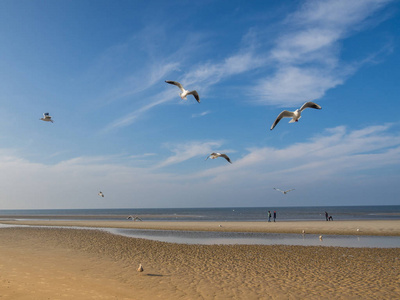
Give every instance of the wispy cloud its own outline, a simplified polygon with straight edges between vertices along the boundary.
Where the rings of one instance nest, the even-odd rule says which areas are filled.
[[[299,10],[288,16],[284,23],[284,28],[269,54],[270,62],[276,69],[274,73],[259,81],[256,90],[261,91],[260,103],[293,106],[305,101],[322,97],[326,91],[341,84],[357,70],[356,64],[346,64],[340,60],[340,41],[357,31],[362,30],[364,22],[381,8],[391,1],[382,0],[350,1],[341,0],[323,1],[310,0],[304,3]]]
[[[207,115],[211,113],[212,112],[208,110],[200,113],[194,114],[192,114],[192,118],[201,117]]]
[[[174,153],[174,154],[154,167],[157,168],[166,167],[166,166],[183,162],[197,156],[204,156],[214,151],[214,149],[221,147],[221,142],[217,141],[205,142],[192,141],[187,143],[176,145],[166,145],[164,146]]]
[[[106,126],[103,132],[130,125],[143,115],[156,106],[161,105],[177,97],[177,91],[171,89],[165,90],[161,84],[165,79],[178,71],[184,75],[168,79],[179,81],[186,87],[201,87],[201,91],[205,93],[209,88],[215,86],[221,81],[234,75],[240,74],[259,67],[263,65],[265,60],[261,57],[256,56],[252,44],[252,39],[247,37],[243,39],[242,45],[238,51],[225,58],[220,61],[214,62],[209,61],[197,63],[193,63],[196,59],[195,50],[199,50],[203,46],[205,38],[202,34],[190,32],[186,33],[187,37],[185,42],[181,43],[182,47],[166,55],[165,52],[159,53],[152,52],[152,64],[141,66],[137,71],[122,79],[120,83],[109,96],[110,99],[117,99],[129,97],[145,99],[146,103],[142,101],[138,101],[137,108]],[[149,35],[146,35],[145,40],[149,43]],[[179,57],[179,62],[176,61],[176,57]]]
[[[322,135],[315,136],[306,142],[296,144],[280,149],[268,147],[248,149],[249,153],[236,162],[235,174],[239,174],[243,171],[252,170],[249,174],[256,180],[260,178],[276,181],[280,180],[298,182],[306,181],[310,182],[331,179],[337,176],[342,176],[368,169],[381,168],[388,165],[400,163],[400,135],[387,133],[392,125],[370,126],[359,130],[349,131],[343,126],[326,130]]]
[[[173,95],[169,92],[160,93],[155,96],[153,96],[149,99],[149,103],[144,105],[137,109],[119,118],[108,125],[101,131],[108,132],[111,130],[118,128],[127,126],[131,124],[139,118],[145,113],[152,108],[161,104],[169,101],[173,99]]]
[[[103,132],[130,125],[152,109],[173,99],[177,94],[163,88],[161,84],[166,78],[179,81],[187,87],[201,89],[202,95],[207,94],[209,90],[217,88],[220,83],[232,77],[252,71],[265,69],[257,75],[251,74],[251,81],[245,79],[242,86],[251,85],[248,89],[241,88],[253,99],[260,104],[284,106],[295,106],[305,101],[321,98],[328,90],[342,84],[364,64],[370,59],[346,63],[340,59],[341,41],[364,28],[364,24],[391,0],[376,0],[356,1],[336,0],[324,1],[310,0],[305,2],[282,22],[275,34],[276,38],[271,47],[271,37],[259,36],[257,29],[250,28],[240,41],[237,50],[227,53],[222,57],[205,59],[202,55],[207,39],[207,34],[199,32],[180,32],[179,47],[168,47],[162,51],[153,45],[156,38],[158,44],[166,39],[165,29],[160,30],[158,26],[149,26],[128,42],[128,49],[133,49],[132,45],[141,44],[151,57],[146,63],[138,63],[134,71],[122,78],[119,84],[109,96],[113,99],[130,97],[135,104],[131,111],[107,125]]]
[[[198,199],[208,199],[207,205],[215,205],[210,199],[219,199],[219,206],[231,205],[246,196],[262,193],[264,198],[275,185],[289,185],[299,192],[309,189],[314,190],[331,182],[340,182],[344,185],[340,189],[353,189],[354,181],[361,180],[370,184],[363,186],[363,192],[365,196],[384,181],[390,183],[399,177],[397,170],[400,165],[400,133],[392,128],[397,124],[387,124],[351,130],[343,126],[328,129],[306,141],[281,148],[269,147],[250,148],[245,155],[237,158],[230,164],[211,162],[184,175],[167,167],[193,159],[204,160],[207,155],[223,146],[223,141],[195,141],[174,145],[164,145],[173,155],[160,161],[160,155],[144,154],[144,157],[152,157],[160,163],[149,167],[132,167],[129,162],[132,158],[128,156],[112,156],[78,157],[55,164],[48,165],[31,162],[8,151],[0,151],[0,166],[3,171],[0,175],[0,180],[3,184],[0,194],[3,200],[1,208],[54,208],[99,207],[97,194],[99,187],[107,193],[107,202],[110,198],[115,207],[133,206],[132,199],[126,196],[134,194],[136,199],[149,199],[144,203],[136,203],[138,207],[148,207],[152,205],[169,207],[165,199],[173,199],[187,206],[196,206]],[[253,199],[248,199],[245,205],[254,205]]]

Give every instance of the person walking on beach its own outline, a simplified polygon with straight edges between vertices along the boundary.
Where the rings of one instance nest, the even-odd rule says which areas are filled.
[[[328,213],[329,212],[325,211],[325,212],[326,221],[330,220],[328,218]]]
[[[274,223],[276,219],[276,211],[274,211],[273,218]]]
[[[271,211],[268,211],[268,222],[271,222]]]

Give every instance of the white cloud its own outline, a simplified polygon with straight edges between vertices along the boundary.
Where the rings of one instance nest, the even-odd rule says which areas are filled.
[[[200,113],[194,114],[192,114],[192,118],[201,117],[207,115],[211,113],[211,111],[205,111]]]
[[[139,66],[139,69],[122,79],[120,84],[110,94],[108,98],[112,100],[129,97],[134,98],[145,99],[146,102],[141,101],[137,101],[137,108],[119,118],[107,125],[103,132],[130,125],[143,115],[156,106],[161,105],[177,97],[178,92],[174,89],[167,89],[162,85],[165,79],[175,80],[180,82],[188,89],[201,88],[202,93],[200,97],[211,87],[216,85],[223,80],[235,75],[243,73],[257,68],[262,66],[266,60],[255,54],[251,39],[247,37],[251,34],[246,35],[239,50],[224,58],[219,61],[214,62],[208,61],[197,63],[193,63],[196,59],[193,54],[201,48],[205,38],[198,34],[189,33],[186,42],[182,43],[182,47],[178,49],[174,52],[170,52],[166,57],[164,52],[157,54],[153,53],[152,60],[152,65]],[[166,78],[178,71],[183,74],[177,78]],[[145,41],[149,44],[149,38],[146,34]],[[179,63],[175,60],[179,56]]]
[[[214,151],[214,149],[221,146],[221,142],[216,141],[208,142],[201,142],[193,141],[187,143],[176,145],[164,145],[171,150],[170,151],[174,153],[174,155],[169,157],[162,162],[156,165],[156,168],[159,168],[174,164],[180,163],[187,160],[197,156],[204,156],[209,154]]]
[[[247,149],[247,153],[243,156],[232,160],[232,164],[215,161],[211,161],[189,172],[182,173],[174,170],[174,165],[193,159],[202,161],[213,151],[217,151],[222,145],[222,141],[210,141],[206,142],[194,141],[184,144],[164,146],[173,153],[170,157],[160,161],[163,156],[152,153],[144,154],[144,157],[151,156],[153,161],[160,160],[151,167],[131,167],[132,156],[118,156],[79,157],[51,165],[35,163],[19,157],[12,153],[0,151],[0,200],[0,208],[54,208],[143,207],[174,207],[197,206],[201,203],[207,206],[230,206],[245,200],[244,206],[258,205],[257,194],[263,199],[274,192],[271,187],[284,185],[296,188],[297,193],[307,192],[311,193],[323,186],[331,185],[332,193],[341,192],[342,197],[346,197],[346,189],[352,189],[355,183],[368,182],[359,193],[367,200],[377,187],[385,182],[390,183],[399,178],[400,154],[400,134],[389,124],[352,130],[342,126],[327,130],[306,141],[282,148],[264,147]],[[387,186],[394,196],[400,193],[398,185]],[[343,198],[339,204],[349,204],[356,200]],[[100,189],[106,194],[105,198],[99,200],[97,194]],[[323,196],[328,197],[325,190]],[[212,199],[219,199],[217,203]]]
[[[284,23],[284,27],[275,45],[270,51],[270,63],[275,66],[276,70],[273,74],[264,79],[259,80],[256,90],[261,90],[260,96],[260,103],[286,106],[296,106],[306,99],[310,100],[320,98],[324,95],[326,91],[341,84],[352,74],[356,71],[355,65],[345,63],[340,61],[340,41],[346,38],[356,30],[361,30],[363,22],[389,2],[380,0],[354,1],[339,0],[323,1],[309,0],[299,10],[288,16]]]
[[[350,132],[343,126],[338,127],[328,130],[322,135],[317,136],[304,143],[298,143],[282,149],[264,148],[249,149],[250,153],[237,163],[246,168],[250,166],[254,166],[255,177],[259,174],[266,176],[275,181],[278,173],[280,180],[287,180],[289,175],[292,181],[304,180],[304,179],[320,181],[327,179],[323,175],[335,177],[367,169],[381,168],[387,165],[400,163],[400,135],[386,133],[391,125],[384,126],[374,126]]]
[[[290,66],[292,67],[281,68],[272,76],[263,80],[260,80],[258,86],[260,92],[258,92],[262,97],[262,102],[266,101],[270,104],[276,105],[295,106],[305,101],[311,101],[322,97],[327,90],[343,83],[343,78],[336,77],[326,70],[315,68],[306,68],[308,69]]]

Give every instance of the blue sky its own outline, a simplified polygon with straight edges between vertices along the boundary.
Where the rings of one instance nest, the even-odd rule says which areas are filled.
[[[381,0],[289,1],[190,1],[24,1],[0,0],[0,209],[91,208],[129,208],[271,206],[385,205],[399,204],[400,160],[399,84],[400,72],[400,7],[398,1]],[[306,109],[298,123],[288,124],[289,119],[283,119],[271,132],[270,127],[281,110],[294,110],[308,100],[322,105],[322,110]],[[189,90],[196,89],[202,98],[200,105],[190,95],[186,102],[179,97],[179,89],[163,81],[178,80]],[[234,163],[228,164],[224,159],[204,160],[212,152],[226,153]],[[44,112],[49,112],[55,123],[39,121]],[[296,189],[286,196],[272,188]],[[105,194],[104,198],[97,196],[99,189]]]

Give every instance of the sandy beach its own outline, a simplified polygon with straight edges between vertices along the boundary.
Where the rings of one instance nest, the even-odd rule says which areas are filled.
[[[48,228],[0,228],[0,299],[305,299],[400,299],[400,249],[360,248],[347,248],[312,246],[297,246],[223,245],[189,245],[158,242],[114,235],[102,231]],[[330,227],[336,226],[337,233],[351,231],[356,234],[354,228],[360,228],[363,234],[399,235],[400,221],[353,221],[338,226],[332,222],[285,222],[273,224],[245,222],[236,224],[223,224],[222,228],[212,222],[201,224],[186,222],[121,222],[132,228],[172,229],[203,230],[237,230],[235,226],[240,227],[242,231],[257,231],[258,226],[280,226],[282,232],[304,228],[308,231],[321,230],[335,231]],[[80,221],[69,226],[92,226],[107,227],[109,222]],[[39,221],[57,225],[65,221]],[[144,272],[140,273],[136,271],[139,264],[143,264]],[[274,228],[273,232],[281,232]]]

